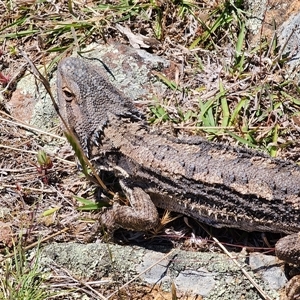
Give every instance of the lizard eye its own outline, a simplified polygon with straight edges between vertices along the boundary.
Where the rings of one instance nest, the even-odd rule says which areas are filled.
[[[64,90],[62,90],[66,100],[67,101],[69,102],[73,100],[74,96],[74,95],[69,89],[65,88],[62,89]]]

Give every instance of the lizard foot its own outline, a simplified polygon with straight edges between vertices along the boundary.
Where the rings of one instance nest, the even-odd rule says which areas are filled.
[[[120,181],[121,186],[123,191],[129,200],[131,205],[132,206],[126,206],[116,203],[115,202],[111,208],[106,208],[100,216],[100,220],[101,224],[105,226],[109,231],[115,230],[121,227],[126,229],[138,231],[146,231],[151,229],[157,226],[159,222],[159,216],[156,208],[149,195],[142,189],[138,187],[130,188],[126,186]]]

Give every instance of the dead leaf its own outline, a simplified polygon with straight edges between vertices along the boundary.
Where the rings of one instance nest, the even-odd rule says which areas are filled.
[[[125,34],[129,41],[129,42],[133,48],[138,48],[136,49],[143,48],[148,48],[151,47],[143,42],[148,38],[144,36],[139,34],[134,34],[128,27],[124,27],[119,24],[116,24],[116,28],[122,33]]]

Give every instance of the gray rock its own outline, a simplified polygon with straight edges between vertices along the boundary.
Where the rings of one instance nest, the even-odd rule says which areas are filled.
[[[283,271],[282,264],[276,257],[259,253],[251,253],[250,256],[249,260],[249,264],[253,271],[259,273],[266,282],[268,282],[269,286],[273,289],[278,290],[282,288],[286,285],[287,281],[287,280]]]
[[[279,29],[279,36],[278,41],[282,48],[284,46],[283,53],[290,57],[289,58],[288,63],[290,67],[290,71],[293,72],[295,68],[298,68],[300,63],[300,13],[291,17],[282,24]],[[298,70],[296,70],[297,74],[299,73]],[[298,77],[299,80],[299,74]]]
[[[268,0],[245,0],[245,5],[247,9],[247,20],[246,24],[251,33],[255,35],[259,33],[263,20],[265,12],[267,8]]]
[[[54,243],[45,247],[42,252],[42,257],[41,264],[45,270],[51,265],[56,265],[68,270],[72,274],[91,281],[95,278],[99,281],[103,280],[104,287],[110,284],[116,289],[133,278],[136,278],[135,283],[146,283],[152,285],[159,282],[162,291],[170,291],[174,282],[177,295],[201,295],[207,300],[220,299],[261,299],[259,294],[245,277],[241,271],[226,255],[218,253],[194,252],[180,250],[176,250],[170,255],[166,257],[165,253],[149,250],[135,246],[123,246],[111,244],[89,244],[85,245],[76,243]],[[252,271],[244,263],[244,258],[240,258],[239,261],[259,284],[262,289],[273,299],[279,299],[279,295],[268,283],[261,280],[259,274]],[[278,276],[277,272],[271,272],[270,276]],[[257,263],[251,264],[256,268],[261,265]],[[147,269],[152,265],[152,269]]]
[[[186,292],[184,293],[204,296],[209,296],[210,292],[214,289],[216,282],[214,279],[214,273],[210,272],[204,268],[200,268],[200,269],[196,271],[194,270],[185,270],[181,272],[175,280],[176,287],[181,291]]]
[[[165,276],[168,268],[169,259],[165,259],[161,261],[160,260],[166,255],[160,252],[154,252],[154,251],[149,252],[147,255],[144,256],[143,261],[137,266],[136,270],[138,273],[142,273],[140,277],[146,282],[150,284],[156,284],[156,283],[159,283]],[[150,268],[155,262],[160,261],[159,263]],[[150,268],[148,271],[146,271],[145,273],[142,273],[143,272],[147,269]]]

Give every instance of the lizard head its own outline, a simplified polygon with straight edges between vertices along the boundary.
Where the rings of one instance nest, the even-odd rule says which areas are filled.
[[[70,57],[62,60],[58,65],[57,84],[57,91],[60,113],[69,127],[75,134],[78,138],[85,152],[88,154],[91,141],[100,142],[96,140],[103,134],[103,129],[109,122],[112,116],[123,117],[127,117],[133,120],[141,119],[141,114],[134,108],[133,103],[114,87],[108,80],[106,76],[100,67],[94,64],[89,63],[83,59]]]

